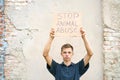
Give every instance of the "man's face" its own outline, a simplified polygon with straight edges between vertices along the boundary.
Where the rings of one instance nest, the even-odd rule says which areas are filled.
[[[62,56],[64,61],[71,61],[71,60],[73,53],[72,49],[70,48],[63,48],[62,52],[61,53]]]

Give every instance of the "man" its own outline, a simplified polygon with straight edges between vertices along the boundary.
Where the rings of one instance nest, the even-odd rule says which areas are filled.
[[[77,63],[76,64],[72,63],[71,59],[73,55],[73,50],[74,50],[72,45],[68,44],[64,44],[61,48],[61,55],[63,58],[63,62],[60,64],[59,64],[52,59],[49,55],[50,48],[53,40],[54,38],[55,33],[54,29],[51,29],[51,30],[48,42],[47,43],[45,46],[43,53],[43,55],[47,63],[47,68],[50,73],[55,77],[55,80],[79,80],[80,77],[86,72],[89,67],[89,61],[91,57],[93,54],[91,49],[88,43],[85,35],[85,31],[81,28],[80,29],[80,33],[84,43],[87,53],[84,58]]]

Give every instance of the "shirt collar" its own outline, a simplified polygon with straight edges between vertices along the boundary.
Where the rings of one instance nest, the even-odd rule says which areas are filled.
[[[71,64],[67,67],[71,66],[75,65],[74,64],[72,61]],[[66,66],[63,61],[62,64],[64,66]]]

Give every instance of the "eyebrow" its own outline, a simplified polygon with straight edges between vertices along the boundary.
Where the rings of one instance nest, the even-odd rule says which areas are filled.
[[[67,53],[67,51],[63,51],[63,53]],[[68,51],[68,53],[73,53],[70,51]]]

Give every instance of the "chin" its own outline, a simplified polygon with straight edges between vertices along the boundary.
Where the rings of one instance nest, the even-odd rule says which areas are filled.
[[[71,60],[69,59],[64,59],[64,61],[68,61],[67,62]]]

